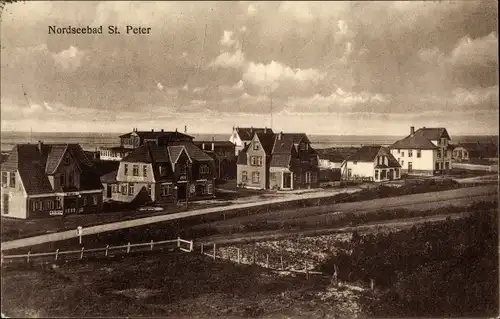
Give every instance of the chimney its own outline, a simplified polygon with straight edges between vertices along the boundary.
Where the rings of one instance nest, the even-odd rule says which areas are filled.
[[[216,141],[215,140],[215,137],[213,135],[212,137],[212,142]]]
[[[154,132],[154,129],[151,129],[151,132]]]
[[[38,149],[41,154],[43,150],[43,142],[39,140],[38,141]]]
[[[264,134],[268,133],[267,132],[267,127],[265,127],[264,130]]]
[[[215,143],[213,141],[211,144],[211,150],[214,151],[214,147]]]
[[[281,131],[278,135],[278,140],[282,140],[282,136],[283,132]]]
[[[177,127],[175,130],[176,134],[178,131]]]
[[[184,133],[187,133],[187,126],[185,126],[184,131]]]
[[[253,126],[251,126],[250,130],[251,128],[251,132],[253,132]]]
[[[235,126],[233,124],[233,128],[232,129],[234,133],[235,130]]]
[[[164,129],[161,129],[161,132],[164,132]]]
[[[202,143],[202,150],[205,150],[205,143]]]
[[[415,132],[415,130],[414,126],[411,126],[410,129],[410,135],[413,136]]]

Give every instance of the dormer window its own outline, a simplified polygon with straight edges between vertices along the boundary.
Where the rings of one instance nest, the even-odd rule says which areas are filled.
[[[69,165],[70,163],[69,156],[66,156],[63,161],[64,165]]]
[[[201,165],[200,168],[200,174],[208,174],[209,172],[209,166],[207,165]]]
[[[253,150],[259,150],[260,148],[260,146],[258,142],[254,142],[253,145]]]

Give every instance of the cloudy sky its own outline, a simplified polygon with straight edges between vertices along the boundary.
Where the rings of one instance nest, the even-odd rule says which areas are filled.
[[[1,130],[123,132],[135,127],[140,129],[188,127],[191,133],[228,133],[233,126],[271,126],[277,130],[322,134],[405,135],[411,126],[446,126],[451,134],[498,134],[498,64],[497,1],[465,1],[417,2],[150,2],[30,2],[7,4],[2,13],[1,38]],[[62,27],[73,26],[118,26],[121,35],[48,35],[48,27],[53,25]],[[151,27],[150,35],[126,35],[126,25]]]

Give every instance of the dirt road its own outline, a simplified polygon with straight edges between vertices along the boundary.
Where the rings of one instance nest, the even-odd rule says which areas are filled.
[[[479,198],[498,198],[497,185],[489,185],[487,186],[475,187],[430,193],[418,194],[387,198],[358,202],[290,210],[269,213],[264,215],[277,216],[291,218],[290,214],[299,214],[299,216],[306,214],[322,214],[331,212],[333,210],[356,211],[380,208],[390,208],[396,205],[401,206],[403,205],[408,206],[425,203],[434,202],[438,208],[444,200],[453,201],[453,200],[470,201],[475,201]],[[88,227],[83,229],[83,236],[156,223],[166,221],[176,220],[193,216],[213,214],[219,214],[225,211],[241,208],[253,207],[269,203],[285,202],[291,200],[290,199],[278,199],[256,203],[251,203],[204,209],[173,214],[149,217]],[[76,230],[73,230],[20,239],[4,242],[2,242],[1,249],[6,250],[31,246],[44,243],[64,240],[78,237]],[[302,195],[296,195],[297,199],[304,198],[315,198],[326,197],[315,194],[304,194]]]

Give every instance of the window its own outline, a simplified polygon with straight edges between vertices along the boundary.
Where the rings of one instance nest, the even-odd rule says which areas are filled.
[[[118,187],[118,185],[114,184],[112,186],[112,193],[117,193],[119,192]]]
[[[438,150],[437,154],[437,158],[441,158],[442,157],[441,150]]]
[[[403,152],[401,152],[401,156],[404,157],[405,155],[405,153]]]
[[[384,168],[384,170],[381,170],[380,179],[386,179],[387,177],[387,172]]]
[[[60,186],[64,186],[65,184],[65,177],[64,173],[61,173],[59,177],[60,181],[59,179]]]
[[[395,169],[395,178],[399,178],[400,177],[399,174],[399,172],[400,174],[399,169]]]
[[[131,182],[128,186],[128,194],[129,196],[134,194],[134,184],[132,183]]]
[[[417,158],[421,158],[421,150],[417,150]]]
[[[147,177],[147,166],[145,165],[143,165],[143,177]]]
[[[311,174],[311,183],[316,183],[317,181],[317,174],[313,172]]]
[[[128,164],[124,164],[124,175],[128,175]]]
[[[87,206],[87,198],[85,195],[83,198],[83,205],[82,203],[83,206]]]
[[[311,181],[311,172],[306,172],[305,177],[305,183],[310,183]]]
[[[55,203],[56,205],[56,209],[61,209],[62,208],[61,203],[61,201],[60,200],[56,200]]]
[[[258,156],[252,156],[250,157],[251,163],[251,165],[254,166],[262,166],[262,157]]]
[[[247,182],[248,180],[247,172],[246,171],[242,171],[242,182]]]
[[[253,145],[253,150],[259,150],[260,148],[260,146],[258,142],[254,142]]]
[[[435,170],[439,170],[439,162],[436,162],[435,165]]]
[[[277,177],[276,179],[276,173],[272,172],[271,174],[270,172],[270,180],[272,181],[276,181]]]
[[[209,194],[213,194],[213,186],[210,182],[208,185],[207,183],[207,193]]]
[[[133,165],[133,176],[139,176],[139,165]]]
[[[7,174],[7,172],[2,172],[2,186],[6,186],[7,184],[8,179]]]
[[[200,168],[200,174],[207,174],[209,173],[209,169],[208,165],[201,165]]]
[[[260,173],[258,172],[252,172],[252,183],[259,183],[260,181]]]
[[[379,178],[379,170],[375,170],[375,179],[378,180]]]
[[[398,163],[401,163],[400,158],[397,159]]]
[[[68,181],[70,186],[73,186],[74,184],[74,177],[73,172],[70,172],[68,176]]]
[[[123,195],[127,195],[127,184],[122,184],[121,187],[121,194]]]
[[[357,161],[353,161],[353,165],[357,165]]]
[[[413,152],[414,151],[410,150],[408,152],[408,157],[412,157]]]
[[[169,196],[171,193],[171,186],[173,185],[169,184],[162,184],[161,187],[161,192],[162,196]]]
[[[185,164],[180,164],[179,171],[180,174],[182,175],[186,174],[187,168]]]
[[[65,165],[69,165],[70,162],[68,154],[64,159],[63,162]]]
[[[93,195],[92,198],[92,203],[94,206],[98,205],[98,197],[95,195]]]
[[[14,188],[16,185],[16,174],[15,172],[11,172],[10,175],[10,187]]]
[[[400,149],[397,149],[398,154],[400,154]]]
[[[152,189],[150,184],[148,184],[147,187],[147,191],[150,196],[152,193]]]
[[[408,162],[408,172],[412,172],[412,162]]]
[[[405,165],[404,164],[404,160],[401,161],[401,166]]]

